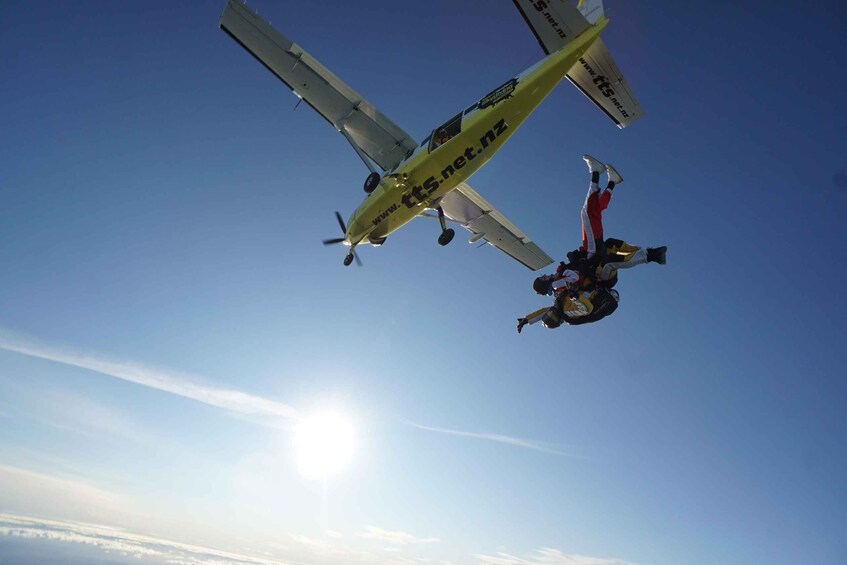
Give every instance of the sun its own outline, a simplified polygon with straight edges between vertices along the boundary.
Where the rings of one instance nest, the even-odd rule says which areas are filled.
[[[295,430],[295,448],[297,455],[298,466],[303,475],[309,478],[326,478],[340,471],[352,456],[354,445],[354,432],[352,426],[338,413],[331,411],[322,411],[300,421]]]

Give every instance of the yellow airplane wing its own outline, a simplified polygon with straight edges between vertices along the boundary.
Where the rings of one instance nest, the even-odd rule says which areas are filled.
[[[310,55],[277,31],[269,24],[238,0],[229,0],[220,20],[220,27],[330,123],[338,131],[343,134],[358,152],[363,153],[385,171],[390,171],[416,148],[417,144],[412,138]]]
[[[553,259],[523,233],[466,183],[462,183],[441,199],[440,204],[446,216],[460,224],[474,234],[469,241],[472,243],[481,239],[504,252],[532,270],[539,270],[553,263]]]

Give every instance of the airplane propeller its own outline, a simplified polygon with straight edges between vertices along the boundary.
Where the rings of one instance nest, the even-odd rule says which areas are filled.
[[[346,238],[347,229],[340,213],[336,210],[335,214],[337,221],[342,231],[346,237],[326,239],[322,241],[324,245],[331,245],[344,242]],[[345,266],[348,266],[355,259],[357,266],[362,266],[362,263],[352,247],[350,251],[344,259]]]

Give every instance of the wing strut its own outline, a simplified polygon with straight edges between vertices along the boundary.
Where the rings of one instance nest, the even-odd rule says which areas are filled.
[[[373,173],[378,173],[378,172],[366,155],[358,146],[344,127],[342,127],[339,131],[348,141],[369,170]]]

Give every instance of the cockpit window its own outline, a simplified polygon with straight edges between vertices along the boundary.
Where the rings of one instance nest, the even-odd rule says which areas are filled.
[[[461,123],[462,115],[460,112],[443,125],[432,131],[431,140],[429,151],[433,151],[457,135],[461,132]]]

